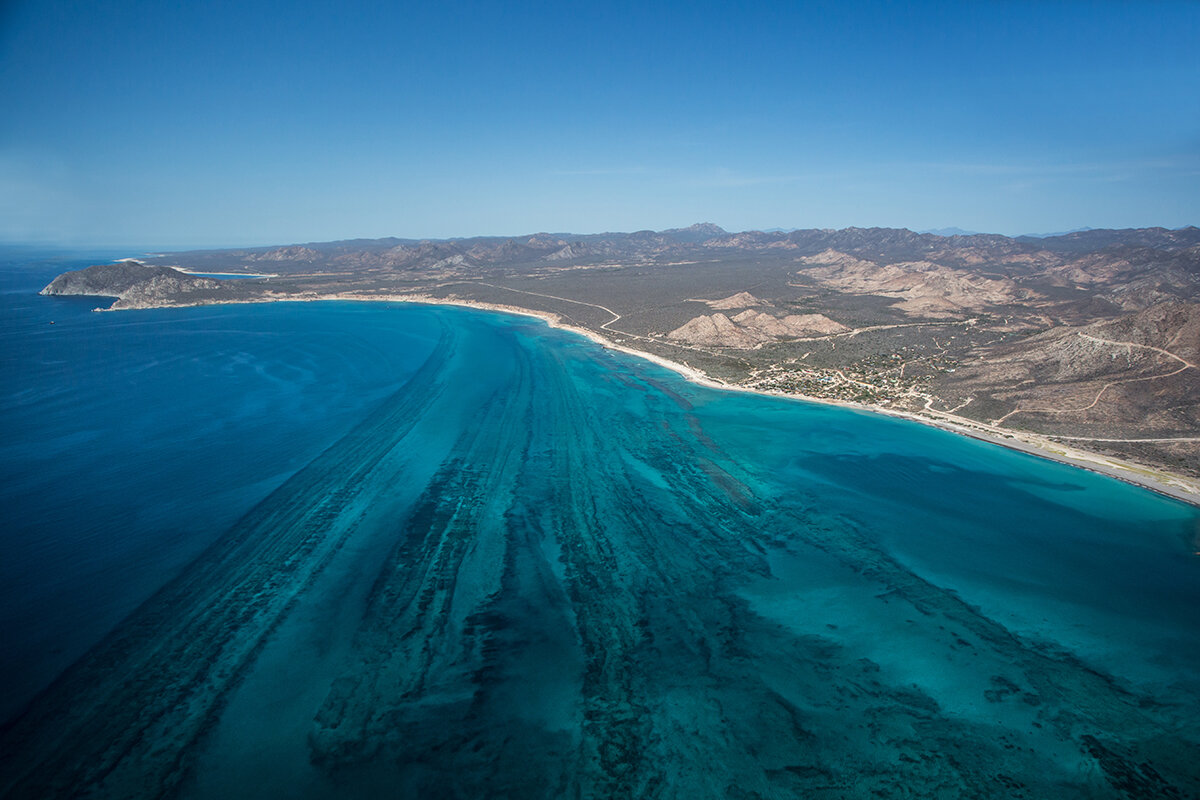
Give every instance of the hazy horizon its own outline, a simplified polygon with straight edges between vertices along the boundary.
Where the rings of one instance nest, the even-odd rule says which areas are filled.
[[[565,236],[595,236],[609,234],[627,234],[650,229],[640,228],[621,231],[563,231],[531,230],[514,233],[488,233],[440,237],[428,236],[401,236],[393,234],[374,236],[351,236],[325,240],[267,241],[147,244],[139,243],[104,243],[0,240],[0,247],[78,255],[98,251],[130,257],[159,252],[182,252],[231,249],[253,249],[321,244],[339,241],[369,241],[392,238],[407,241],[439,241],[516,238],[538,235]],[[1027,237],[1046,238],[1078,232],[1103,229],[1091,225],[1065,231],[1038,231],[1016,234],[991,231],[964,231],[957,234],[940,232],[952,230],[954,226],[911,231],[915,233],[944,236],[957,235],[998,235],[1013,238]],[[819,229],[814,227],[753,227],[742,230],[732,229],[708,220],[691,224],[713,223],[730,234],[749,232],[786,232]],[[1148,225],[1138,227],[1180,230],[1197,226],[1192,223],[1173,227]],[[888,228],[888,226],[852,225],[845,228]],[[1136,229],[1132,225],[1114,229]],[[655,230],[660,232],[672,229],[664,228]],[[678,226],[685,229],[690,225]]]

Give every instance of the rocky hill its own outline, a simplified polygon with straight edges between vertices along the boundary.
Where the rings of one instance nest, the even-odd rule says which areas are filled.
[[[205,299],[216,302],[227,297],[232,300],[229,282],[189,275],[171,267],[151,266],[134,261],[123,261],[113,264],[95,265],[82,270],[68,272],[58,276],[39,293],[43,295],[67,295],[109,297],[118,298],[111,308],[140,308],[187,304],[187,300]]]

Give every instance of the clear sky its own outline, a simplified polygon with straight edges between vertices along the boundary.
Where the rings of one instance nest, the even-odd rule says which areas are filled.
[[[866,226],[945,227],[1014,234],[1077,228],[1200,224],[1200,2],[1141,0],[1118,2],[702,2],[353,2],[0,0],[0,240],[168,246],[264,244],[378,236],[430,237],[665,228],[709,220],[729,229]]]

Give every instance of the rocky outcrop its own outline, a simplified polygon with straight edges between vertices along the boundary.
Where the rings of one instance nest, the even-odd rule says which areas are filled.
[[[746,310],[731,319],[746,331],[754,331],[771,338],[785,338],[835,334],[849,330],[847,327],[821,314],[789,315],[780,318],[764,312],[752,310]]]
[[[61,274],[40,291],[42,295],[98,296],[118,298],[111,308],[138,308],[186,304],[190,295],[219,293],[223,286],[223,282],[209,278],[194,276],[170,267],[150,266],[134,261],[125,261],[112,264],[95,265],[85,269]]]
[[[748,308],[770,304],[763,301],[748,292],[743,291],[719,300],[707,301],[707,305],[711,308],[719,310],[727,310]]]
[[[568,244],[548,255],[543,258],[547,261],[568,261],[578,258],[582,256],[581,248],[577,248]]]
[[[668,338],[699,346],[726,347],[740,349],[751,349],[772,341],[833,334],[850,330],[845,326],[820,314],[776,316],[762,311],[748,309],[731,318],[722,313],[696,317],[668,334]]]
[[[894,307],[912,316],[943,317],[979,311],[989,307],[1017,304],[1036,297],[1035,293],[1006,278],[993,278],[927,261],[918,261],[883,264],[862,260],[838,251],[828,250],[800,261],[813,267],[802,271],[803,275],[827,287],[847,293],[891,297],[901,300]]]
[[[861,273],[880,268],[875,262],[860,259],[850,254],[827,248],[819,253],[797,259],[798,263],[808,266],[816,266],[828,268],[824,272],[830,272],[829,268],[837,268],[848,271]]]
[[[696,317],[668,334],[669,339],[700,346],[729,347],[740,349],[750,349],[759,344],[759,340],[755,337],[739,328],[723,312],[710,315],[704,315]]]
[[[262,253],[253,253],[246,256],[246,260],[269,262],[289,261],[294,262],[315,262],[322,258],[321,253],[311,248],[302,246],[287,246],[272,249]]]

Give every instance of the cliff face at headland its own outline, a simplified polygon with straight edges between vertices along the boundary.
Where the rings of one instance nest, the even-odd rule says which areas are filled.
[[[133,263],[101,265],[61,276],[45,289],[46,294],[96,294],[117,297],[113,309],[323,298],[420,299],[522,309],[547,315],[628,348],[678,362],[742,388],[865,404],[1005,437],[1049,436],[1061,447],[1073,447],[1195,478],[1200,472],[1200,228],[1093,230],[1041,238],[978,234],[946,236],[877,228],[728,233],[713,224],[680,229],[587,235],[558,234],[443,240],[376,239],[164,255]],[[273,273],[264,280],[217,280],[186,274],[175,266],[196,272]]]

